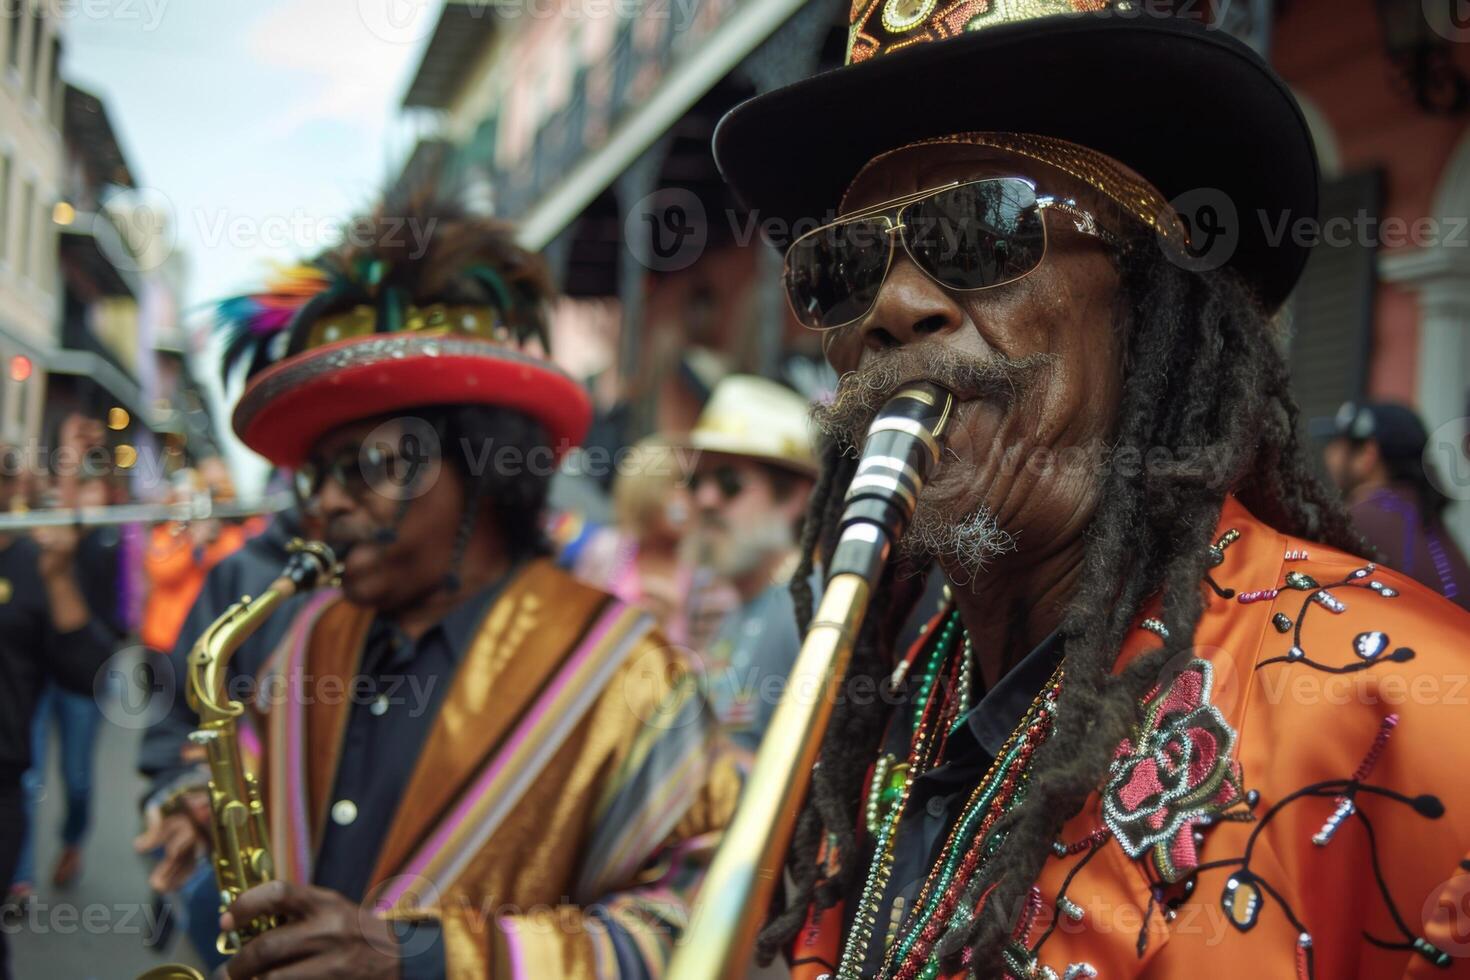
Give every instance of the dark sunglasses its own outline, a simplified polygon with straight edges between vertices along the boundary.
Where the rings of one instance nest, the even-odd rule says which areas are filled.
[[[1042,212],[1053,208],[1071,217],[1076,230],[1118,247],[1119,240],[1072,200],[1038,195],[1034,183],[1021,177],[1004,177],[952,183],[885,202],[810,231],[795,240],[785,252],[783,280],[792,309],[803,326],[823,330],[847,325],[865,316],[874,304],[893,262],[896,241],[919,269],[942,286],[963,292],[987,289],[1018,281],[1039,267],[1047,250],[1047,234]]]
[[[306,502],[318,495],[327,479],[332,479],[353,499],[362,500],[370,490],[389,497],[398,496],[413,482],[421,468],[432,460],[420,456],[400,456],[377,445],[343,449],[329,458],[312,458],[295,469],[293,487],[299,501]]]
[[[691,475],[688,481],[688,487],[691,494],[696,494],[705,479],[713,479],[724,500],[729,501],[739,496],[746,484],[740,473],[732,466],[726,464],[718,466],[707,472],[698,471]]]

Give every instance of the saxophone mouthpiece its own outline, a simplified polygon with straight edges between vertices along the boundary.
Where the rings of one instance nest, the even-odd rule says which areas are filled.
[[[281,576],[290,582],[294,591],[306,591],[328,584],[333,584],[340,578],[341,566],[332,548],[324,542],[293,539],[286,547],[291,556]]]
[[[902,536],[916,508],[919,493],[942,459],[941,448],[956,404],[953,393],[934,382],[922,380],[905,384],[885,403],[868,430],[859,464],[847,490],[838,548],[833,557],[828,577],[843,572],[856,572],[875,585],[892,547]]]

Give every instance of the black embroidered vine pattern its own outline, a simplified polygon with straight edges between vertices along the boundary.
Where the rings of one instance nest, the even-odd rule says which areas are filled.
[[[1331,798],[1337,805],[1311,843],[1326,848],[1347,819],[1356,817],[1365,830],[1372,869],[1380,896],[1400,936],[1391,940],[1363,931],[1364,940],[1381,948],[1416,952],[1437,967],[1448,968],[1453,958],[1414,932],[1403,917],[1383,875],[1372,821],[1357,805],[1358,796],[1366,794],[1409,807],[1425,819],[1439,819],[1446,812],[1440,797],[1427,793],[1411,797],[1388,787],[1365,782],[1398,722],[1397,714],[1384,717],[1371,746],[1351,778],[1327,780],[1306,786],[1278,800],[1257,820],[1254,811],[1261,797],[1254,789],[1245,794],[1246,810],[1218,814],[1217,819],[1255,821],[1241,856],[1198,864],[1186,879],[1172,884],[1158,876],[1148,860],[1142,861],[1150,880],[1150,896],[1136,944],[1139,959],[1146,953],[1149,924],[1156,906],[1172,921],[1176,909],[1195,894],[1201,872],[1231,868],[1219,900],[1228,920],[1241,933],[1253,928],[1270,899],[1278,905],[1297,933],[1297,972],[1307,980],[1315,979],[1315,957],[1310,933],[1283,893],[1250,865],[1257,839],[1268,824],[1286,808],[1303,799]],[[1243,603],[1273,599],[1287,589],[1306,593],[1295,618],[1276,612],[1270,622],[1279,633],[1292,632],[1293,643],[1287,654],[1262,660],[1259,667],[1280,663],[1299,664],[1328,673],[1347,674],[1392,662],[1409,662],[1416,654],[1410,647],[1399,647],[1386,655],[1390,638],[1381,631],[1362,631],[1352,641],[1357,660],[1341,665],[1326,664],[1307,656],[1302,641],[1303,621],[1316,605],[1336,614],[1347,608],[1333,589],[1361,589],[1391,600],[1398,592],[1372,576],[1377,566],[1368,563],[1340,581],[1323,585],[1301,571],[1289,571],[1278,588],[1244,593],[1222,586],[1208,573],[1204,579],[1218,597]],[[1069,845],[1059,841],[1052,845],[1056,858],[1083,855],[1066,874],[1055,901],[1056,914],[1034,944],[1028,943],[1029,924],[1013,938],[1004,958],[1016,977],[1056,980],[1056,971],[1039,963],[1040,952],[1064,917],[1080,922],[1083,911],[1066,896],[1073,880],[1114,834],[1103,826],[1087,838]],[[1208,551],[1211,568],[1223,564],[1225,550],[1240,534],[1232,528]],[[1066,978],[1096,975],[1086,963],[1070,965]],[[1203,843],[1203,833],[1195,832],[1195,843]],[[1470,859],[1460,865],[1470,871]]]

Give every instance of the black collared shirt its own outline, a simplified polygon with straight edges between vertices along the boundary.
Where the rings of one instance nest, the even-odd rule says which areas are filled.
[[[361,903],[367,896],[378,854],[453,677],[485,614],[511,575],[457,606],[414,642],[401,632],[393,620],[380,615],[369,628],[358,677],[348,680],[347,693],[351,703],[321,845],[315,863],[314,882]]]
[[[939,764],[914,780],[893,844],[894,867],[879,908],[879,918],[861,975],[876,976],[883,962],[887,936],[902,924],[973,789],[981,781],[1055,669],[1063,652],[1059,631],[1054,631],[986,692],[949,737]],[[895,711],[883,748],[901,761],[908,755],[911,728],[907,721],[911,713],[907,701]],[[865,873],[858,874],[858,889],[846,903],[846,929],[850,931]],[[870,840],[859,867],[865,872],[872,857]]]

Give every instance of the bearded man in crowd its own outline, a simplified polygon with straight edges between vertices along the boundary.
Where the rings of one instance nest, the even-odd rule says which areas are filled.
[[[796,549],[801,521],[816,470],[806,403],[796,392],[770,379],[736,374],[719,381],[689,437],[699,457],[688,484],[696,518],[691,538],[700,560],[733,586],[740,604],[725,617],[704,658],[711,701],[723,729],[745,760],[758,748],[800,647],[788,585],[800,559]]]

